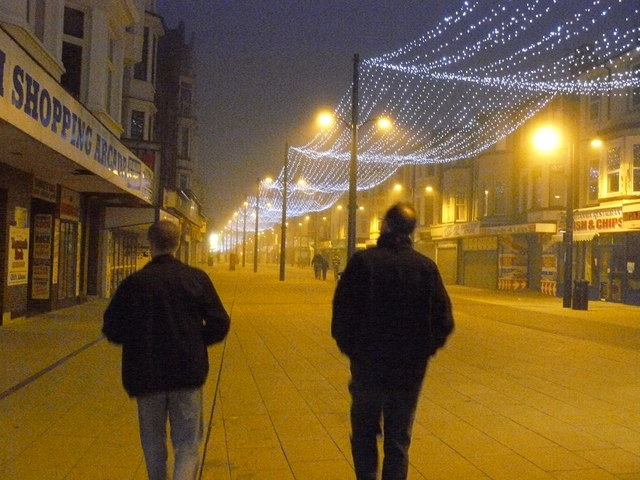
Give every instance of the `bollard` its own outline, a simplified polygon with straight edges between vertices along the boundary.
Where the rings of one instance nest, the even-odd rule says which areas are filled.
[[[589,282],[585,280],[574,281],[573,297],[572,302],[572,309],[579,310],[588,310],[588,288]]]

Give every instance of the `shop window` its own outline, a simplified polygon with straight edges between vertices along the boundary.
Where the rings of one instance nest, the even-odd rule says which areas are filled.
[[[68,221],[62,220],[60,224],[59,258],[58,297],[59,300],[74,298],[76,295],[78,264],[77,266],[78,252],[78,226],[77,222]]]
[[[607,193],[618,193],[620,190],[620,182],[621,156],[620,147],[610,147],[607,152],[606,164],[607,168]]]
[[[148,80],[147,74],[148,76],[149,44],[149,38],[150,32],[148,27],[145,27],[144,29],[141,61],[135,64],[134,69],[134,77],[135,79],[144,81]]]
[[[131,117],[130,134],[131,138],[135,139],[144,140],[145,116],[145,112],[141,111],[133,110],[131,113]]]
[[[111,292],[114,292],[123,280],[128,276],[136,271],[137,263],[137,239],[136,235],[127,232],[113,231],[113,240],[111,255]]]

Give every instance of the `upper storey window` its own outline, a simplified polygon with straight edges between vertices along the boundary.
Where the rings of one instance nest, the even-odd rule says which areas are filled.
[[[64,12],[64,17],[62,59],[65,71],[61,79],[61,84],[70,94],[79,99],[81,95],[83,64],[83,51],[85,47],[85,15],[82,11],[69,7],[65,7]]]

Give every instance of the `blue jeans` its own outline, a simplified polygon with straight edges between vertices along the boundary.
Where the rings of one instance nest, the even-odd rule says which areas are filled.
[[[377,435],[381,433],[381,419],[384,426],[384,456],[382,472],[382,480],[406,480],[409,462],[408,455],[411,438],[411,433],[421,386],[411,389],[386,389],[370,385],[360,385],[356,382],[352,381],[349,387],[352,396],[351,415],[352,434],[351,439],[352,452],[357,480],[376,480],[378,467]]]
[[[149,480],[167,480],[167,457],[166,434],[167,418],[170,425],[170,435],[175,454],[174,471],[173,480],[196,480],[200,458],[199,449],[203,436],[203,404],[202,387],[193,389],[187,389],[155,393],[137,397],[138,413],[140,429],[140,434]]]

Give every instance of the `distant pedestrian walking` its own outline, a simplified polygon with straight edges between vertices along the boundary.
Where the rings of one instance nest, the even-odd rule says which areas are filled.
[[[334,279],[337,281],[339,277],[341,261],[341,259],[338,253],[334,252],[331,259],[332,268],[334,273]]]
[[[326,280],[327,272],[329,267],[329,263],[324,256],[321,256],[321,263],[322,279],[325,280]]]
[[[209,370],[207,346],[222,341],[228,333],[230,320],[211,281],[205,272],[182,263],[174,257],[179,245],[180,228],[168,221],[160,221],[150,227],[148,233],[152,259],[145,267],[125,279],[115,293],[104,314],[103,332],[109,341],[122,345],[122,382],[128,394],[137,399],[140,434],[149,480],[167,480],[167,466],[166,427],[169,420],[175,458],[173,480],[195,480],[199,464],[199,451],[203,434],[203,407],[202,388]]]
[[[351,369],[351,446],[357,480],[376,480],[378,470],[377,436],[383,423],[384,447],[384,458],[382,466],[382,480],[406,480],[409,462],[408,455],[415,412],[428,361],[445,343],[454,326],[450,301],[435,263],[413,249],[410,237],[415,227],[415,210],[408,204],[397,204],[387,212],[382,224],[381,235],[375,248],[356,252],[348,262],[337,286],[333,302],[332,335],[341,351],[349,357]]]
[[[320,279],[322,276],[323,264],[324,266],[325,261],[324,257],[319,253],[316,253],[313,258],[311,262],[311,263],[313,267],[315,279]]]

